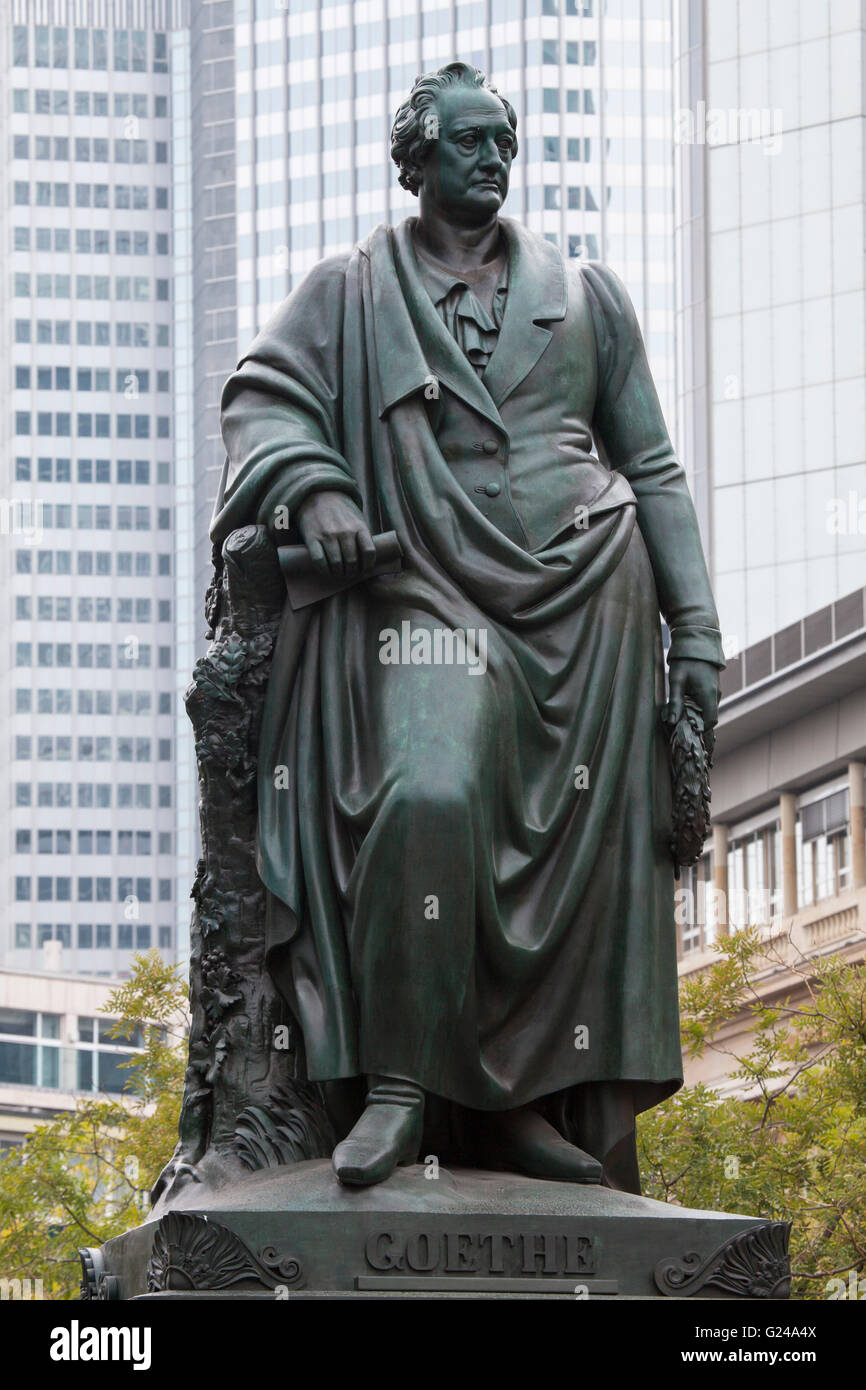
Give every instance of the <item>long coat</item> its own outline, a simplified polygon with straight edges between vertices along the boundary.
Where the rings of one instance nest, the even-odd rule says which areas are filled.
[[[591,1082],[630,1082],[637,1112],[681,1085],[668,764],[659,713],[665,697],[659,611],[672,629],[671,654],[723,664],[718,626],[692,502],[664,424],[632,306],[618,279],[601,264],[565,263],[558,250],[507,218],[501,220],[509,251],[509,288],[500,338],[480,379],[437,316],[420,278],[409,223],[376,230],[352,252],[320,263],[276,311],[224,387],[221,416],[228,465],[212,531],[215,540],[323,488],[342,490],[361,505],[372,532],[396,529],[405,559],[401,575],[367,581],[296,614],[286,607],[268,693],[259,764],[259,872],[269,892],[269,961],[302,1027],[308,1077],[327,1080],[372,1073],[410,1077],[435,1096],[480,1110],[508,1109]],[[484,633],[487,667],[383,661],[384,633],[410,633],[419,644],[456,630]]]

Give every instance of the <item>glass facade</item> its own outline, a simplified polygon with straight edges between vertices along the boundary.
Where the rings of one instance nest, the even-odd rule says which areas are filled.
[[[15,0],[3,19],[4,123],[2,224],[7,286],[0,325],[9,367],[0,384],[0,416],[6,444],[0,464],[0,657],[7,738],[0,791],[0,965],[26,971],[46,968],[111,976],[128,970],[131,951],[156,947],[173,960],[176,944],[175,629],[178,597],[175,580],[172,138],[166,7],[157,1],[137,6],[57,5],[51,26],[40,22],[44,7]],[[27,1054],[50,1068],[51,1048]]]
[[[715,589],[728,651],[740,651],[866,584],[866,298],[864,294],[864,39],[862,6],[855,0],[821,4],[759,0],[679,0],[677,33],[680,196],[678,207],[680,390],[682,456],[698,470],[694,490],[712,559]]]
[[[194,737],[183,699],[196,658],[196,642],[202,599],[196,588],[195,549],[195,497],[192,173],[190,62],[189,32],[182,29],[170,35],[172,98],[172,210],[174,257],[173,336],[175,510],[174,514],[175,642],[175,766],[176,770],[174,879],[175,883],[177,959],[186,960],[189,948],[190,889],[194,878],[199,842],[196,820],[197,778]]]

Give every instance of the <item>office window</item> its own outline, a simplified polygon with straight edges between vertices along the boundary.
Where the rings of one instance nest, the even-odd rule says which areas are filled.
[[[801,808],[797,826],[797,849],[800,905],[808,905],[843,892],[851,886],[851,857],[848,790],[844,789]]]
[[[0,1010],[0,1083],[57,1088],[59,1081],[60,1015],[8,1008]],[[37,929],[38,945],[51,938],[51,925],[41,924]],[[31,944],[29,927],[26,934],[26,945]],[[25,934],[21,933],[21,945],[25,944]]]
[[[122,1064],[131,1059],[141,1047],[143,1039],[140,1029],[135,1029],[129,1037],[118,1037],[113,1034],[114,1023],[111,1019],[79,1017],[77,1053],[78,1089],[85,1091],[104,1091],[110,1094],[120,1094],[128,1079],[128,1073]],[[97,949],[107,949],[110,945],[110,926],[97,924]],[[129,924],[118,927],[118,947],[129,949],[132,944],[132,932]]]
[[[36,25],[34,29],[34,66],[48,68],[50,64],[50,31],[48,26]]]
[[[129,71],[129,32],[122,29],[114,29],[113,47],[114,67],[115,71]]]
[[[67,68],[70,63],[70,30],[64,29],[54,29],[53,36],[53,53],[51,53],[56,68]]]

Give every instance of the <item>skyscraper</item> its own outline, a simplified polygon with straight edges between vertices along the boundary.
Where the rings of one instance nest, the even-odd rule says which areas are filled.
[[[823,632],[835,602],[866,584],[866,437],[864,222],[866,166],[864,162],[864,10],[859,0],[814,4],[798,0],[680,0],[676,33],[677,131],[680,175],[678,205],[680,443],[703,528],[723,630],[732,653],[777,634],[777,646],[791,648],[806,614],[817,614]]]
[[[169,40],[181,14],[168,0],[109,5],[100,0],[17,0],[7,9],[0,34],[4,93],[2,240],[6,256],[0,323],[7,364],[0,386],[3,447],[0,654],[8,730],[0,802],[0,966],[23,971],[51,968],[82,974],[115,975],[128,970],[131,951],[157,945],[170,960],[175,953],[174,858],[176,846],[174,654],[172,193]]]

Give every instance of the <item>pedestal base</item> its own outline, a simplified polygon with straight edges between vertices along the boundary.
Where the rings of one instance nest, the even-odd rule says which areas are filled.
[[[214,1191],[190,1186],[173,1209],[95,1250],[84,1251],[84,1298],[280,1298],[328,1296],[641,1298],[666,1296],[706,1298],[787,1298],[789,1289],[788,1224],[736,1215],[684,1209],[601,1187],[548,1182],[502,1173],[406,1167],[373,1189],[341,1188],[328,1160],[316,1160],[249,1174]]]

